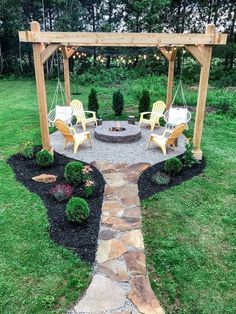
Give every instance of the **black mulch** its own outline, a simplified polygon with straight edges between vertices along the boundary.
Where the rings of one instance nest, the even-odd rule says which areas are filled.
[[[158,185],[154,183],[151,181],[151,177],[159,171],[164,171],[164,161],[160,163],[156,164],[152,166],[142,173],[138,180],[139,194],[140,199],[142,200],[146,199],[150,197],[156,193],[163,191],[172,187],[180,184],[185,181],[190,179],[202,173],[206,163],[205,159],[203,158],[201,162],[197,164],[194,164],[191,168],[187,167],[183,167],[182,171],[177,175],[172,177],[170,183],[167,185]]]
[[[68,222],[65,212],[66,205],[68,201],[58,202],[53,196],[49,194],[49,190],[57,184],[60,183],[66,183],[63,175],[65,165],[74,159],[63,156],[55,152],[55,162],[53,167],[41,169],[37,166],[34,159],[27,159],[18,154],[11,157],[8,162],[15,173],[16,179],[26,186],[28,190],[40,196],[46,206],[50,225],[50,235],[53,240],[59,244],[64,246],[79,254],[82,259],[90,263],[94,263],[97,246],[97,242],[104,188],[105,183],[102,175],[96,168],[92,167],[93,169],[92,175],[96,185],[94,193],[91,197],[87,198],[83,195],[82,189],[78,188],[74,188],[73,196],[79,196],[84,198],[88,201],[90,209],[90,214],[86,223],[80,225]],[[43,173],[57,175],[58,177],[56,183],[39,183],[35,182],[30,178]]]

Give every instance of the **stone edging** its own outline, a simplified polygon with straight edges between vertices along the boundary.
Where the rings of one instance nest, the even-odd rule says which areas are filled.
[[[147,274],[143,238],[141,231],[141,211],[139,203],[137,180],[141,172],[148,168],[150,164],[144,163],[140,163],[132,165],[123,164],[116,164],[101,162],[94,162],[93,165],[103,174],[106,184],[104,192],[104,196],[99,234],[98,247],[93,272],[93,278],[85,294],[78,302],[71,313],[78,314],[100,314],[104,313],[111,314],[163,314],[164,310],[160,305],[151,288]]]

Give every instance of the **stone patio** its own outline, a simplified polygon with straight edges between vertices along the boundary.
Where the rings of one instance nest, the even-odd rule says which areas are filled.
[[[73,144],[68,144],[67,150],[64,150],[64,137],[58,132],[53,133],[50,135],[52,148],[57,152],[65,155],[71,158],[77,159],[89,163],[93,161],[105,161],[109,163],[120,163],[133,164],[141,162],[147,162],[152,165],[174,156],[182,154],[184,150],[185,138],[183,135],[178,138],[178,146],[175,151],[171,148],[167,149],[167,155],[163,157],[162,150],[152,143],[147,151],[146,148],[151,131],[150,132],[150,127],[141,127],[141,139],[133,143],[108,143],[97,140],[94,136],[95,127],[91,125],[87,127],[91,134],[93,142],[93,147],[91,148],[88,142],[81,145],[75,155],[73,153]],[[163,133],[164,128],[160,127],[154,130],[154,133],[159,134]],[[77,132],[82,132],[81,127],[77,127]]]
[[[103,201],[98,244],[95,263],[93,269],[93,277],[90,285],[84,295],[70,312],[72,314],[129,314],[163,314],[164,311],[152,290],[149,281],[146,266],[146,261],[143,238],[141,230],[141,210],[139,204],[137,180],[141,172],[151,165],[148,163],[141,163],[130,165],[122,163],[115,164],[104,162],[93,162],[93,165],[100,170],[103,175],[106,182]]]

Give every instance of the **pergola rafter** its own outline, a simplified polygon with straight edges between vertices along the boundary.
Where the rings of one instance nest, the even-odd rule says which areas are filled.
[[[31,24],[31,31],[19,31],[19,38],[20,42],[27,42],[32,44],[34,57],[35,73],[39,107],[42,144],[44,149],[50,149],[50,143],[47,113],[47,106],[44,73],[44,64],[53,53],[61,46],[63,56],[65,91],[68,105],[70,101],[69,59],[75,51],[76,47],[101,47],[105,46],[120,47],[158,47],[169,63],[167,93],[166,100],[167,110],[171,105],[174,73],[174,68],[176,53],[176,46],[185,47],[188,52],[197,60],[201,67],[199,86],[193,142],[195,149],[195,156],[200,159],[202,158],[201,146],[201,141],[206,100],[212,51],[213,45],[219,45],[226,44],[227,34],[215,33],[215,26],[212,24],[207,25],[205,34],[201,34],[183,33],[179,34],[171,33],[104,33],[82,32],[41,32],[39,23],[34,20]],[[164,47],[169,47],[169,52],[167,53]]]

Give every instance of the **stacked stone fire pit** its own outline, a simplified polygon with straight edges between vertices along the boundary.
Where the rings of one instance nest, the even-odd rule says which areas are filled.
[[[129,143],[138,141],[141,137],[141,131],[139,127],[135,125],[128,124],[128,123],[124,121],[120,122],[112,121],[106,121],[101,125],[96,127],[94,134],[95,138],[99,140],[104,142],[117,143]]]

